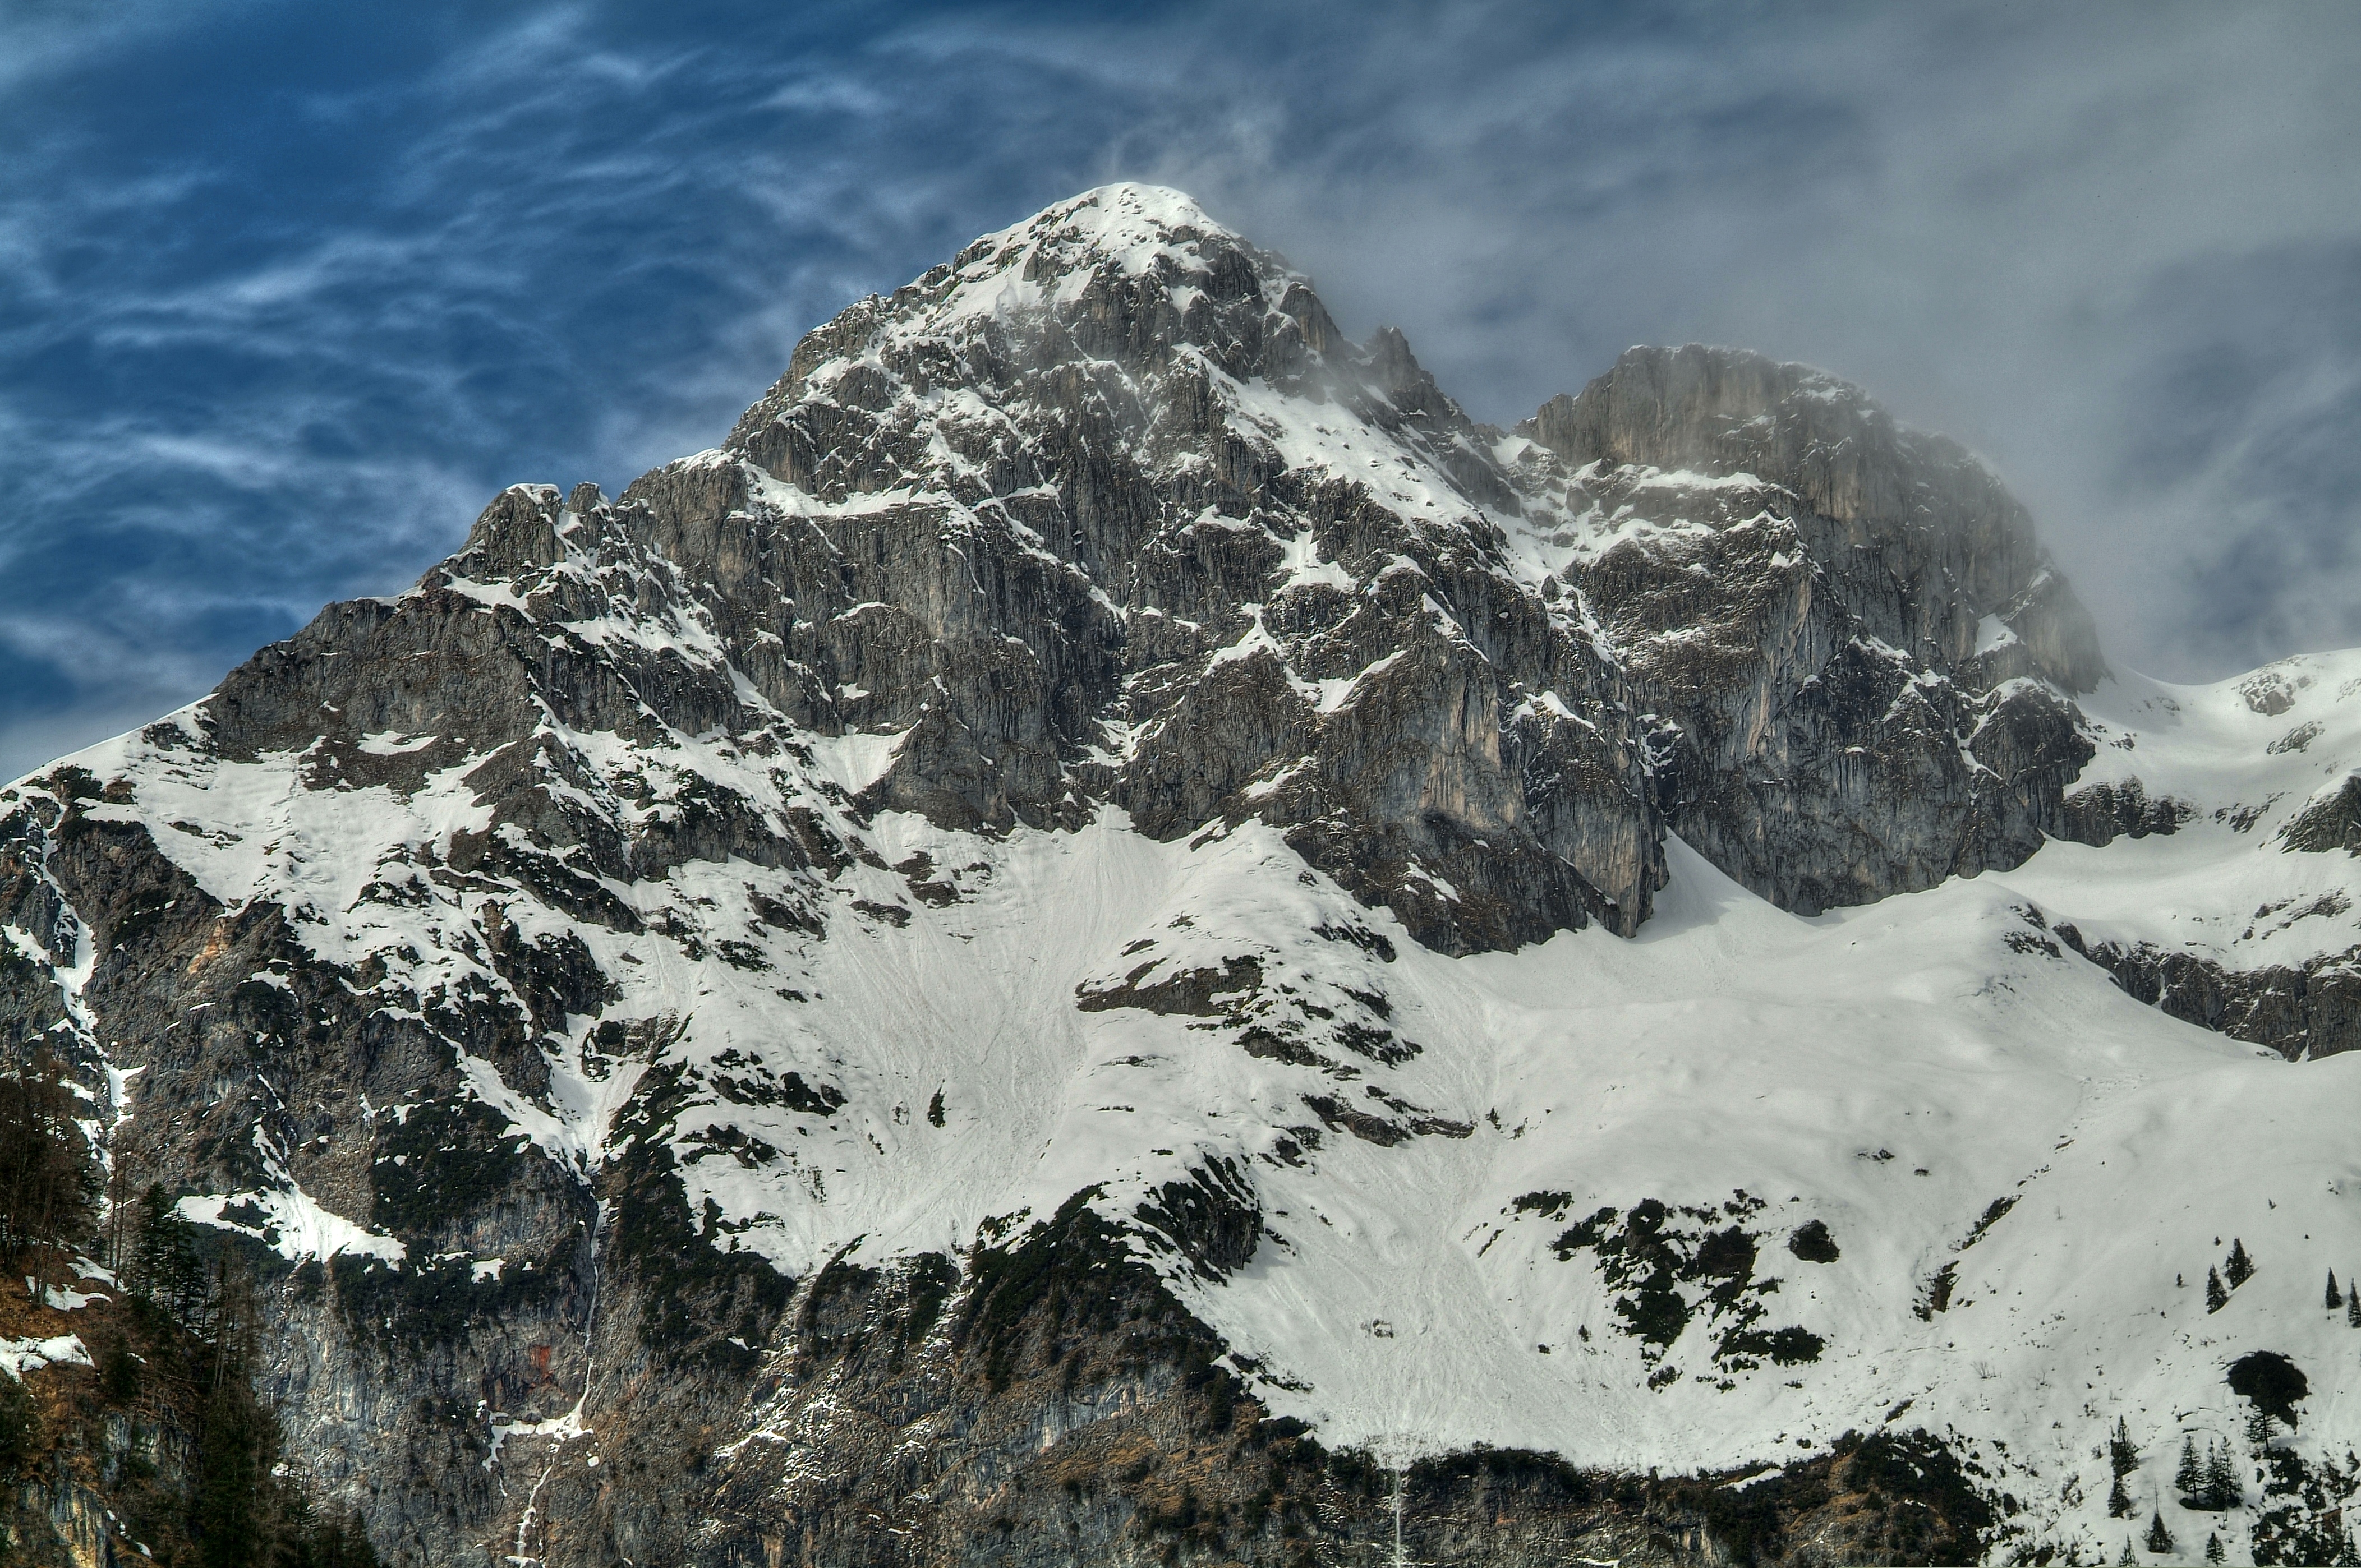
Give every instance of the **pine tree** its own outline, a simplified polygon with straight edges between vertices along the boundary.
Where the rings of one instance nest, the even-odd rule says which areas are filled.
[[[2198,1497],[2204,1483],[2204,1474],[2194,1447],[2193,1437],[2185,1435],[2183,1450],[2174,1478],[2174,1486],[2179,1494],[2187,1498]]]
[[[2361,1281],[2348,1286],[2346,1307],[2348,1326],[2361,1329]]]
[[[2107,1504],[2108,1515],[2112,1518],[2125,1518],[2129,1516],[2132,1505],[2125,1487],[2122,1475],[2118,1473],[2114,1478]]]
[[[98,1183],[78,1116],[80,1108],[62,1065],[44,1048],[29,1063],[0,1076],[0,1256],[17,1273],[37,1278],[45,1275],[44,1255],[52,1249],[71,1245],[88,1234],[94,1223]]]
[[[2209,1447],[2203,1498],[2208,1510],[2224,1511],[2239,1507],[2243,1501],[2243,1488],[2232,1453],[2226,1444],[2210,1442]]]
[[[181,1215],[160,1184],[152,1182],[140,1199],[126,1280],[135,1294],[154,1303],[185,1324],[192,1324],[204,1299],[204,1273],[193,1224]]]
[[[2209,1266],[2206,1289],[2207,1310],[2209,1313],[2216,1312],[2228,1303],[2228,1296],[2217,1270]]]
[[[2255,1273],[2255,1266],[2250,1256],[2244,1248],[2242,1239],[2234,1237],[2231,1252],[2225,1263],[2224,1271],[2230,1288],[2234,1289],[2242,1286]]]
[[[2273,1419],[2270,1413],[2258,1406],[2250,1413],[2246,1426],[2246,1435],[2251,1451],[2259,1455],[2268,1448],[2273,1431]]]
[[[138,1360],[123,1339],[119,1335],[106,1342],[98,1360],[100,1393],[104,1401],[117,1406],[127,1405],[137,1397],[140,1386]]]
[[[255,1353],[257,1318],[249,1281],[225,1258],[216,1279],[217,1310],[212,1389],[200,1435],[192,1508],[203,1568],[250,1568],[264,1562],[272,1531],[269,1505],[279,1432],[274,1416],[257,1399],[250,1379]]]
[[[265,1537],[259,1495],[272,1463],[270,1423],[243,1376],[226,1378],[208,1401],[199,1452],[193,1509],[203,1568],[250,1568],[258,1562]]]
[[[40,1421],[38,1410],[22,1382],[12,1373],[0,1368],[0,1475],[13,1476],[45,1447],[40,1442]]]
[[[340,1522],[332,1520],[319,1534],[314,1552],[316,1568],[381,1568],[381,1563],[369,1541],[358,1515],[356,1511]]]
[[[2171,1552],[2176,1544],[2173,1537],[2158,1510],[2153,1513],[2151,1525],[2146,1539],[2147,1549],[2153,1553],[2162,1554]]]
[[[2125,1565],[2131,1565],[2131,1568],[2137,1568],[2138,1560],[2136,1554],[2131,1538],[2127,1536],[2125,1541],[2123,1552],[2117,1562],[2116,1568],[2125,1568]]]
[[[2337,1310],[2343,1303],[2342,1294],[2332,1266],[2327,1272],[2326,1308],[2332,1311]]]
[[[2210,1564],[2224,1564],[2226,1561],[2226,1554],[2217,1534],[2209,1532],[2204,1551],[2204,1561]]]
[[[319,1568],[383,1568],[368,1539],[357,1511],[347,1516],[341,1527],[332,1523],[322,1538],[319,1554]]]
[[[2129,1438],[2125,1418],[2119,1417],[2115,1429],[2109,1441],[2109,1452],[2111,1465],[2115,1475],[2120,1477],[2136,1467],[2138,1461],[2138,1450]]]

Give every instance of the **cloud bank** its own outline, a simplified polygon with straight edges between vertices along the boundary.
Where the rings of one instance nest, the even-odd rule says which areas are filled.
[[[607,484],[718,439],[814,323],[1065,193],[1116,177],[1169,181],[1312,272],[1349,332],[1393,323],[1477,417],[1510,422],[1642,341],[1723,341],[1828,367],[1982,451],[2033,508],[2121,662],[2173,679],[2212,678],[2299,649],[2361,643],[2361,11],[2314,6],[1205,5],[1136,8],[180,5],[29,5],[0,26],[0,775],[182,703],[335,596],[396,590],[451,547],[498,486],[522,479]]]

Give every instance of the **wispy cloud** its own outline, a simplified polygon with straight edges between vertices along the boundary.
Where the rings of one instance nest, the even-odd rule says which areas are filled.
[[[0,203],[0,479],[19,500],[1,526],[0,773],[203,685],[329,597],[395,587],[452,545],[497,485],[521,478],[607,482],[715,439],[818,320],[1070,191],[1112,177],[1166,179],[1313,271],[1349,328],[1393,321],[1478,414],[1505,422],[1594,374],[1631,341],[1714,339],[1825,364],[1984,451],[2033,505],[2124,658],[2173,675],[2213,674],[2301,646],[2361,640],[2351,431],[2361,355],[2361,15],[2319,7],[1201,5],[1143,8],[531,5],[495,10],[429,0],[389,12],[263,4],[20,6],[0,23],[0,135],[13,152]]]

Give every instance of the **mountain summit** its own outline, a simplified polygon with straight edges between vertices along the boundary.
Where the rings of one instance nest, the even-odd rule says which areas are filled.
[[[1426,1562],[2089,1560],[2114,1539],[2109,1491],[2295,1561],[2338,1527],[2353,1340],[2318,1279],[2361,1265],[2344,1129],[2361,1046],[2361,934],[2352,915],[2361,656],[2299,658],[2213,688],[2169,688],[2114,668],[2023,510],[1982,464],[1824,373],[1719,347],[1641,348],[1510,432],[1470,421],[1389,329],[1347,340],[1303,277],[1169,190],[1126,183],[1067,200],[816,329],[724,443],[602,493],[516,486],[408,593],[333,606],[185,709],[0,794],[0,1022],[69,1060],[111,1157],[258,1280],[264,1373],[293,1455],[397,1563],[1344,1563],[1396,1539]],[[2118,1418],[2150,1458],[2246,1431],[2261,1353],[2309,1375],[2307,1404],[2271,1380],[2262,1491],[2207,1515],[2098,1455]],[[2254,1270],[2216,1307],[2196,1288],[2235,1236]]]

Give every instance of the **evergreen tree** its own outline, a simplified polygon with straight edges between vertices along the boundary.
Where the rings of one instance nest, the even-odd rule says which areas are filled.
[[[2347,1321],[2349,1326],[2361,1329],[2361,1282],[2356,1282],[2348,1286],[2346,1304]]]
[[[2203,1499],[2207,1508],[2213,1511],[2223,1511],[2238,1507],[2243,1501],[2243,1488],[2233,1456],[2226,1444],[2210,1442],[2209,1447]]]
[[[2138,1560],[2136,1554],[2131,1538],[2126,1536],[2122,1553],[2118,1559],[2116,1568],[2124,1568],[2127,1564],[2133,1568],[2137,1568]]]
[[[2204,1484],[2204,1474],[2194,1447],[2193,1437],[2185,1435],[2183,1450],[2174,1478],[2175,1488],[2184,1497],[2193,1497],[2199,1495]]]
[[[134,1294],[155,1304],[183,1323],[191,1323],[203,1304],[204,1273],[193,1224],[182,1217],[160,1184],[152,1182],[140,1199],[126,1280]]]
[[[123,1339],[118,1336],[108,1341],[102,1352],[98,1365],[101,1396],[108,1404],[126,1405],[137,1397],[140,1384],[138,1361]]]
[[[2332,1267],[2327,1272],[2326,1299],[2326,1306],[2329,1310],[2334,1311],[2343,1305],[2343,1295]]]
[[[249,1380],[255,1344],[251,1292],[243,1276],[225,1260],[218,1276],[213,1387],[199,1440],[192,1511],[203,1568],[255,1568],[266,1563],[273,1531],[270,1505],[278,1436],[276,1420],[256,1397]]]
[[[369,1541],[357,1511],[340,1520],[332,1520],[321,1530],[314,1547],[313,1568],[383,1568]]]
[[[2226,1554],[2217,1534],[2209,1532],[2204,1551],[2204,1561],[2210,1564],[2224,1564],[2226,1561]]]
[[[2234,1289],[2243,1285],[2255,1273],[2255,1266],[2250,1256],[2244,1248],[2242,1239],[2234,1237],[2231,1252],[2225,1263],[2224,1271],[2230,1288]]]
[[[2117,1474],[2113,1480],[2107,1506],[2109,1518],[2125,1518],[2129,1516],[2131,1509],[2131,1501],[2125,1487],[2122,1474]]]
[[[2228,1296],[2217,1270],[2209,1266],[2206,1289],[2207,1310],[2209,1313],[2216,1312],[2228,1303]]]
[[[2115,1428],[2109,1441],[2109,1453],[2111,1466],[2115,1475],[2119,1477],[2136,1468],[2138,1463],[2139,1452],[2129,1437],[2125,1419],[2119,1416]]]
[[[214,1391],[207,1406],[198,1455],[193,1517],[203,1568],[253,1568],[263,1560],[266,1524],[260,1496],[272,1462],[275,1432],[243,1376],[225,1379]]]
[[[2246,1436],[2251,1450],[2259,1456],[2268,1448],[2273,1432],[2273,1419],[2269,1412],[2257,1406],[2250,1414],[2246,1426]]]
[[[324,1531],[308,1494],[299,1484],[284,1486],[280,1504],[277,1532],[279,1540],[271,1568],[319,1568]]]
[[[31,1061],[0,1076],[0,1254],[16,1272],[38,1278],[44,1274],[42,1257],[49,1250],[70,1245],[87,1235],[94,1223],[98,1186],[78,1116],[79,1105],[60,1063],[44,1048]]]
[[[12,1477],[40,1451],[40,1425],[38,1413],[25,1385],[12,1373],[0,1369],[0,1475]]]
[[[2153,1553],[2162,1554],[2171,1552],[2176,1544],[2173,1537],[2158,1510],[2153,1513],[2151,1526],[2147,1535],[2146,1543],[2147,1550]]]

